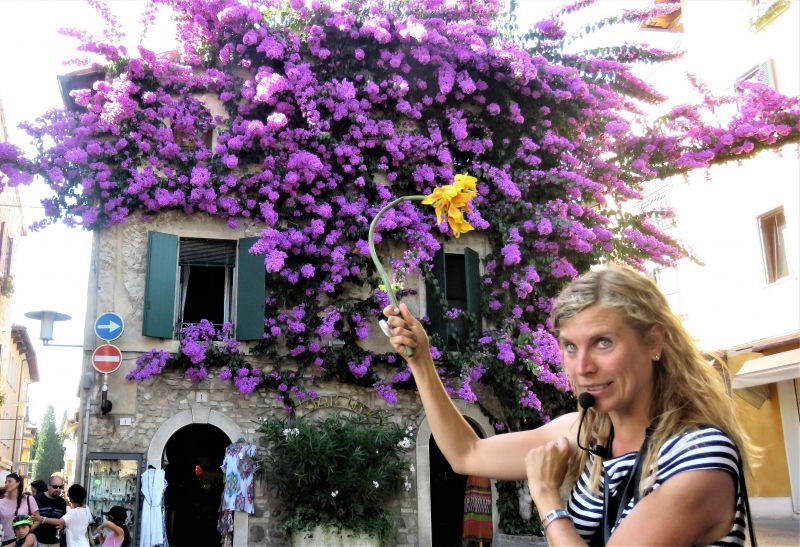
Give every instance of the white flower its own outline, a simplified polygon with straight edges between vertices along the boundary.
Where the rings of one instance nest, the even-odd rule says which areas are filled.
[[[282,433],[286,438],[299,435],[300,432],[298,428],[287,428],[282,431]]]
[[[415,468],[414,464],[410,464],[410,469],[409,467],[410,473],[414,473],[415,472]]]
[[[407,449],[411,448],[412,444],[412,443],[411,439],[407,437],[403,437],[398,443],[398,447],[402,448],[403,449]]]
[[[331,492],[331,497],[335,498],[338,494],[338,490],[335,490]]]
[[[379,488],[379,484],[378,481],[372,481],[374,488]]]
[[[408,478],[406,477],[404,480],[404,487],[406,491],[410,491],[412,485]]]

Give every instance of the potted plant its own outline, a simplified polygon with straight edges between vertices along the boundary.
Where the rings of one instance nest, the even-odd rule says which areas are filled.
[[[409,473],[411,466],[404,453],[412,446],[409,428],[385,421],[383,415],[362,416],[338,413],[316,421],[312,416],[298,419],[272,417],[260,420],[259,429],[269,444],[267,455],[261,460],[261,472],[281,502],[283,509],[283,527],[293,535],[293,545],[378,545],[391,539],[394,527],[388,505],[402,490],[410,488]]]

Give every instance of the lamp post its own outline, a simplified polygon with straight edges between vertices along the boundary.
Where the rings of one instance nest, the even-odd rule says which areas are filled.
[[[53,347],[83,347],[83,344],[51,344],[53,337],[53,326],[56,321],[64,321],[72,319],[69,315],[50,310],[41,310],[24,313],[24,315],[29,318],[40,321],[40,332],[39,336],[44,346]]]

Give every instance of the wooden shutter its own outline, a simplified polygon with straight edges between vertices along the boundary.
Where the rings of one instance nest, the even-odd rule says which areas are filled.
[[[237,288],[235,334],[236,340],[262,340],[264,332],[265,304],[265,284],[266,274],[263,256],[250,254],[249,249],[260,238],[254,237],[239,239],[238,252],[238,261],[236,270]]]
[[[427,286],[427,314],[431,323],[430,334],[439,334],[441,344],[446,344],[447,338],[447,324],[444,317],[445,310],[442,307],[441,300],[446,297],[447,292],[446,271],[446,262],[444,249],[440,248],[435,255],[433,259],[433,275],[438,285],[438,291],[432,283]]]
[[[179,238],[175,235],[150,231],[148,235],[147,267],[142,335],[161,338],[172,338],[174,334],[174,313],[177,278],[178,250]]]
[[[482,328],[481,303],[480,268],[479,269],[480,258],[477,252],[469,248],[465,248],[464,252],[465,256],[465,269],[467,310],[474,318],[471,328],[472,333],[479,337]]]

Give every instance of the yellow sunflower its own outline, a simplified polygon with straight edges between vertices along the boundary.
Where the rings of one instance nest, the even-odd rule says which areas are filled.
[[[464,217],[463,211],[471,211],[469,201],[477,194],[476,185],[477,179],[467,174],[457,174],[454,178],[454,183],[437,188],[422,200],[423,204],[434,205],[437,219],[437,224],[441,224],[444,215],[454,235],[457,238],[464,233],[475,229]]]

